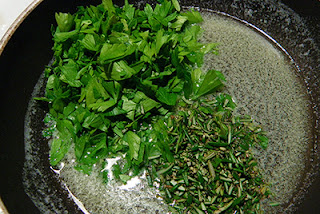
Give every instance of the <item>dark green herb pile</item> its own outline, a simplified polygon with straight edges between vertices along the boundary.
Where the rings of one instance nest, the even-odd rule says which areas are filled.
[[[224,76],[220,72],[213,70],[203,72],[201,68],[205,53],[216,53],[216,43],[204,44],[197,42],[202,30],[197,23],[203,21],[199,12],[193,9],[182,12],[177,0],[163,1],[153,7],[147,3],[141,11],[126,2],[122,8],[113,5],[112,0],[103,0],[101,6],[79,7],[75,14],[60,13],[56,14],[57,27],[53,28],[54,52],[54,62],[46,71],[47,82],[45,97],[36,99],[48,102],[49,108],[48,120],[54,121],[57,133],[52,142],[50,153],[50,162],[52,166],[57,166],[73,145],[77,163],[75,168],[87,174],[91,173],[93,164],[103,165],[106,158],[125,155],[123,163],[113,166],[113,175],[124,183],[147,169],[149,184],[158,181],[166,201],[171,204],[177,212],[216,213],[224,211],[245,213],[259,211],[259,201],[268,195],[267,188],[256,167],[256,163],[249,149],[256,144],[260,144],[263,148],[267,146],[267,140],[260,128],[254,125],[249,117],[235,117],[231,114],[235,106],[229,95],[220,94],[210,100],[203,98],[207,95],[214,93],[223,86]],[[108,179],[108,171],[103,171],[101,175],[106,183]],[[46,130],[46,135],[51,135],[53,128]]]
[[[250,117],[233,116],[232,112],[236,106],[229,95],[221,94],[209,100],[202,99],[191,103],[182,101],[179,104],[179,112],[169,114],[164,121],[162,129],[167,129],[161,140],[170,141],[170,150],[174,156],[174,162],[167,162],[161,158],[155,159],[151,165],[150,174],[155,175],[160,178],[161,189],[166,198],[167,203],[172,204],[174,208],[182,213],[188,213],[188,211],[199,213],[220,213],[224,211],[227,213],[232,213],[236,210],[240,213],[259,213],[260,209],[260,200],[267,197],[270,193],[258,170],[256,161],[252,155],[250,148],[259,143],[264,149],[267,145],[268,141],[260,127],[254,125]]]

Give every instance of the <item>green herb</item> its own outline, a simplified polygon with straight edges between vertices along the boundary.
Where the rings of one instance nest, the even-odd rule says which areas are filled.
[[[237,116],[233,116],[233,109],[236,107],[232,100],[227,100],[231,97],[220,93],[215,99],[201,99],[193,102],[192,104],[182,103],[178,106],[178,113],[170,113],[163,122],[170,125],[167,126],[167,142],[173,142],[169,144],[170,150],[174,156],[174,165],[165,160],[160,157],[154,160],[151,164],[158,172],[161,171],[160,182],[163,193],[168,204],[173,204],[173,206],[179,213],[196,212],[220,213],[224,212],[229,213],[236,211],[240,213],[252,213],[261,212],[259,203],[263,199],[268,197],[270,193],[267,185],[262,178],[250,148],[256,145],[261,145],[263,148],[265,142],[257,136],[265,136],[260,128],[247,119],[246,122],[242,122],[242,118]],[[160,175],[154,174],[150,171],[150,175],[155,179]]]
[[[180,212],[215,213],[237,210],[241,213],[249,211],[259,210],[259,201],[268,195],[267,188],[256,167],[256,163],[249,150],[257,143],[266,148],[268,141],[261,129],[253,124],[250,117],[234,117],[232,111],[236,106],[229,94],[215,94],[215,99],[207,100],[202,97],[216,92],[223,87],[224,75],[217,70],[201,71],[205,53],[216,53],[216,43],[204,44],[197,42],[202,30],[197,24],[203,20],[200,13],[193,9],[182,12],[177,0],[163,1],[153,7],[147,3],[141,11],[126,1],[122,8],[113,4],[111,0],[102,0],[102,4],[85,8],[80,6],[74,15],[63,13],[56,14],[57,27],[53,30],[54,50],[54,62],[46,71],[47,82],[45,97],[35,99],[48,102],[50,120],[54,121],[57,127],[50,125],[44,134],[51,137],[55,127],[57,133],[51,144],[50,162],[53,167],[58,166],[73,144],[76,158],[76,169],[90,175],[93,164],[104,165],[107,157],[124,156],[123,162],[114,165],[112,172],[115,177],[125,183],[136,175],[147,169],[149,173],[147,177],[149,184],[160,178],[163,195],[168,203],[174,203],[173,207]],[[103,169],[101,177],[107,182],[109,172]]]
[[[199,26],[191,25],[202,20],[200,14],[194,10],[180,13],[180,7],[177,1],[164,1],[153,8],[147,4],[143,10],[139,10],[126,2],[123,8],[116,7],[110,0],[104,0],[100,6],[80,7],[77,13],[73,15],[61,13],[55,15],[59,27],[53,32],[55,44],[53,48],[55,60],[53,64],[46,72],[48,79],[46,90],[46,97],[37,99],[49,102],[50,114],[60,127],[69,127],[58,129],[58,137],[65,143],[52,145],[69,145],[74,144],[80,169],[85,165],[89,174],[92,164],[103,161],[103,154],[113,154],[129,152],[134,165],[138,158],[140,141],[134,130],[138,131],[141,121],[151,121],[153,117],[173,110],[178,100],[185,94],[190,94],[195,99],[222,86],[223,75],[211,70],[205,76],[199,68],[194,69],[194,65],[201,66],[204,54],[214,50],[216,44],[203,44],[196,42],[201,31]],[[55,166],[67,152],[67,148],[50,152],[50,158]],[[190,81],[195,70],[199,78],[192,81],[203,82],[200,88],[193,87],[194,83]],[[94,140],[104,132],[106,142],[104,147],[98,145],[101,141]],[[116,132],[118,123],[123,125],[124,129]],[[208,80],[213,76],[215,80]]]

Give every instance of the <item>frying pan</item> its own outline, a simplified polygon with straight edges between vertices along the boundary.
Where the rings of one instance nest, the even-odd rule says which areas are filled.
[[[50,28],[54,20],[54,12],[74,12],[77,5],[100,4],[98,0],[67,0],[38,0],[16,23],[16,28],[10,30],[0,44],[0,140],[0,196],[9,213],[38,213],[42,212],[49,213],[82,213],[70,198],[53,172],[49,169],[48,156],[48,145],[42,142],[40,129],[45,110],[45,106],[34,106],[38,109],[36,115],[31,122],[34,129],[33,142],[36,147],[36,152],[40,160],[36,167],[44,172],[45,177],[35,173],[23,173],[25,154],[24,140],[26,136],[24,131],[26,110],[34,88],[45,67],[52,58],[52,40]],[[268,0],[181,0],[181,6],[194,6],[224,12],[253,24],[264,31],[282,45],[294,59],[299,68],[299,75],[304,81],[312,103],[313,111],[313,143],[304,174],[305,178],[297,189],[290,202],[279,210],[284,213],[320,213],[320,178],[319,171],[320,155],[319,148],[320,86],[320,2],[316,0],[300,1],[281,0],[283,1]],[[33,199],[41,202],[45,208],[39,210],[25,192],[25,188],[23,184],[23,176],[31,181],[27,188],[33,191]],[[146,1],[134,1],[138,5],[143,5]],[[120,5],[124,2],[114,2]],[[29,171],[35,170],[30,167]],[[42,191],[37,191],[41,187]]]

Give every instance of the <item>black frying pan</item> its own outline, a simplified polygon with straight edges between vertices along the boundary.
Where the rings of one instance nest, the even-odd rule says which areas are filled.
[[[88,1],[82,0],[45,0],[31,12],[18,28],[3,50],[2,55],[0,50],[0,100],[1,104],[0,119],[0,195],[6,207],[10,213],[40,213],[25,192],[22,182],[22,174],[24,163],[24,123],[27,106],[33,89],[45,67],[52,58],[51,47],[52,43],[50,27],[54,20],[54,13],[58,11],[73,12],[78,5],[99,4],[101,1],[93,0]],[[271,0],[192,0],[188,1],[182,0],[180,5],[189,6],[195,6],[225,12],[253,24],[266,32],[282,45],[291,55],[300,68],[302,76],[309,90],[313,105],[314,128],[313,133],[314,148],[309,157],[310,161],[307,165],[305,179],[297,190],[290,203],[283,207],[285,213],[320,213],[320,180],[319,169],[320,155],[318,150],[320,129],[318,122],[319,118],[320,90],[320,33],[320,4],[319,0],[297,1],[285,0],[281,1]],[[33,124],[36,132],[34,142],[38,147],[39,157],[43,161],[37,167],[47,173],[45,177],[25,175],[29,180],[38,180],[28,189],[33,189],[36,200],[42,200],[47,209],[47,213],[52,213],[52,207],[56,207],[60,212],[67,211],[71,213],[81,213],[61,186],[57,178],[49,168],[47,160],[48,154],[48,148],[41,140],[41,134],[38,128],[42,126],[41,121],[44,114],[43,106],[39,106],[38,117],[34,117]],[[286,16],[294,17],[298,14],[300,18],[293,20],[289,26],[285,26],[288,30],[284,31],[284,25],[283,14],[278,12],[285,10]],[[49,201],[45,201],[42,194],[37,191],[38,185],[43,184],[48,186],[46,193],[49,197]],[[310,51],[308,56],[302,55],[305,51]],[[250,9],[254,12],[250,15],[246,12]]]

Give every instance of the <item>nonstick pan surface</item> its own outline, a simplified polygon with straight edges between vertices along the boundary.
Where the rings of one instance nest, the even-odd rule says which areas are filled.
[[[74,12],[78,5],[100,4],[100,1],[70,0],[44,0],[29,14],[13,34],[6,46],[0,47],[0,100],[1,104],[0,119],[0,196],[6,207],[10,213],[41,213],[26,194],[22,181],[22,177],[25,158],[24,133],[25,117],[29,101],[34,88],[45,67],[50,61],[52,57],[51,48],[53,44],[50,28],[54,21],[54,12]],[[293,58],[299,67],[301,76],[306,85],[312,103],[313,131],[313,143],[309,159],[306,169],[305,178],[293,197],[291,203],[286,205],[282,211],[286,213],[320,213],[320,180],[319,169],[320,155],[318,150],[319,144],[319,122],[320,86],[320,2],[316,0],[302,1],[294,1],[286,0],[280,1],[272,0],[256,1],[244,0],[201,0],[187,1],[183,0],[180,5],[189,6],[195,6],[201,9],[210,9],[223,12],[245,20],[263,30],[283,46]],[[34,185],[29,187],[34,190],[35,200],[42,200],[43,205],[47,207],[46,213],[53,213],[54,208],[56,212],[81,213],[61,185],[54,173],[49,169],[47,144],[42,143],[39,129],[34,142],[38,147],[39,158],[41,162],[37,167],[45,172],[45,177],[27,175],[28,179],[35,180]],[[45,110],[38,110],[38,117],[34,118],[34,127],[40,127]],[[43,195],[37,192],[38,185],[44,185],[47,190],[47,198],[43,198]],[[143,5],[145,1],[140,1],[137,5]],[[44,109],[41,105],[38,109]],[[119,0],[119,5],[123,4]],[[285,21],[289,18],[290,22]]]

